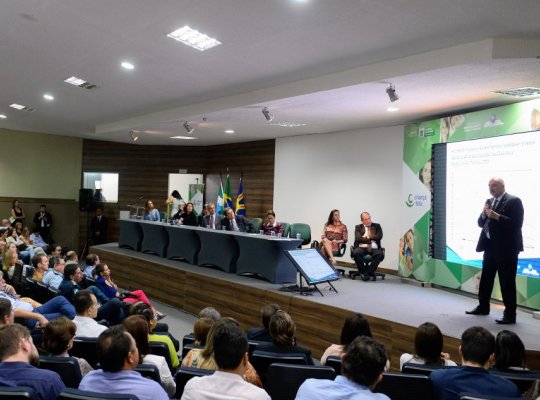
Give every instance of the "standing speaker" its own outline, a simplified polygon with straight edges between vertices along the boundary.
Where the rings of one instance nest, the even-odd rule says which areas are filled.
[[[83,188],[79,190],[79,210],[82,211],[91,211],[93,208],[93,190],[91,189]]]

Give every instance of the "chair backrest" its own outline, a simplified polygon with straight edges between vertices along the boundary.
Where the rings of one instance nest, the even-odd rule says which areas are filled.
[[[150,364],[138,364],[136,368],[135,367],[135,371],[139,372],[142,376],[153,380],[161,384],[161,379],[158,367],[156,365]]]
[[[308,224],[302,223],[294,223],[290,225],[290,237],[292,238],[296,238],[298,234],[300,234],[300,238],[303,240],[302,245],[306,245],[310,243],[311,241],[311,232],[310,227]]]
[[[176,371],[172,364],[171,354],[170,354],[168,345],[166,343],[160,342],[149,342],[150,353],[156,355],[163,356],[167,362],[169,368],[172,372]]]
[[[96,284],[96,280],[85,275],[84,276],[83,281],[84,279],[84,284],[85,288],[89,288],[88,287]]]
[[[186,384],[190,379],[197,376],[202,376],[211,375],[216,371],[196,368],[190,367],[184,367],[180,366],[175,375],[176,391],[174,398],[181,398]]]
[[[32,400],[35,398],[35,394],[33,388],[21,386],[19,387],[12,387],[0,386],[0,399],[4,400]]]
[[[341,359],[339,356],[330,356],[328,357],[327,357],[325,365],[333,368],[337,375],[341,375],[342,364]]]
[[[520,400],[524,398],[522,397],[516,397],[510,398],[508,397],[490,396],[479,395],[470,393],[460,393],[459,396],[459,400]]]
[[[195,341],[195,337],[193,333],[192,333],[185,335],[182,340],[182,347],[186,346],[187,344],[191,344]]]
[[[336,373],[332,367],[324,366],[299,365],[279,363],[274,363],[269,366],[265,388],[272,399],[289,400],[294,400],[297,392],[302,383],[309,378],[334,380]]]
[[[184,359],[191,349],[202,349],[205,347],[203,346],[194,345],[192,342],[191,344],[187,344],[183,346],[182,351],[182,359]]]
[[[248,340],[248,354],[250,358],[251,356],[261,342],[250,340]]]
[[[80,382],[82,377],[78,361],[73,357],[40,356],[39,368],[54,371],[59,375],[66,387],[74,388],[78,388]]]
[[[396,373],[383,373],[383,380],[377,384],[374,391],[385,394],[393,400],[408,400],[412,399],[433,400],[434,396],[431,381],[428,376],[414,374]]]
[[[250,362],[259,375],[264,387],[266,381],[268,370],[271,364],[276,363],[307,365],[308,363],[305,354],[295,353],[277,353],[258,350],[255,350],[250,358]]]
[[[60,294],[60,291],[56,289],[52,288],[41,282],[36,282],[36,286],[38,298],[37,300],[43,304],[47,302],[55,297]]]
[[[285,222],[282,222],[283,228],[284,226],[283,237],[285,238],[290,237],[290,224]]]
[[[250,232],[255,233],[259,233],[261,229],[262,223],[262,218],[255,218],[251,219],[249,224],[250,226]]]
[[[106,400],[113,400],[117,399],[130,400],[139,400],[136,395],[128,394],[115,394],[94,392],[90,391],[85,391],[71,388],[67,388],[59,394],[58,400],[93,400],[97,399]]]
[[[428,376],[430,376],[432,371],[439,369],[446,369],[457,368],[450,366],[450,367],[442,365],[430,365],[411,363],[404,363],[402,369],[402,373],[414,374],[418,374]]]
[[[97,338],[81,337],[75,337],[73,342],[73,346],[70,350],[71,356],[76,357],[83,358],[95,369],[98,363],[97,354]]]
[[[527,392],[530,388],[536,381],[540,381],[540,371],[528,370],[499,370],[494,368],[489,370],[491,374],[499,376],[509,380],[513,382],[517,386],[521,393]]]

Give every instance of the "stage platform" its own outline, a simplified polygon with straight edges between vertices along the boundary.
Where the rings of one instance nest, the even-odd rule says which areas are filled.
[[[495,323],[495,319],[502,316],[503,306],[493,302],[490,316],[469,316],[463,311],[473,309],[478,304],[476,299],[460,293],[442,289],[413,285],[397,276],[387,274],[385,280],[370,281],[352,280],[346,277],[333,283],[338,293],[329,290],[329,285],[319,285],[324,297],[317,293],[307,296],[279,291],[282,285],[269,283],[256,278],[226,273],[219,270],[161,258],[157,256],[120,248],[116,242],[90,248],[112,269],[113,280],[120,286],[131,290],[144,289],[148,296],[191,314],[197,314],[199,310],[207,306],[213,306],[224,315],[234,317],[246,328],[260,325],[259,316],[261,304],[276,303],[291,315],[297,325],[297,336],[300,343],[312,349],[315,357],[320,357],[325,348],[331,343],[338,343],[343,320],[353,312],[363,313],[369,320],[373,335],[384,343],[390,356],[392,369],[399,368],[399,356],[405,352],[412,352],[416,327],[422,323],[429,321],[438,325],[445,337],[445,351],[449,352],[454,361],[459,362],[458,350],[460,334],[467,328],[476,325],[485,327],[495,335],[505,328],[517,333],[523,341],[528,352],[527,356],[528,368],[540,370],[540,320],[534,319],[529,311],[518,310],[517,325],[502,326]]]

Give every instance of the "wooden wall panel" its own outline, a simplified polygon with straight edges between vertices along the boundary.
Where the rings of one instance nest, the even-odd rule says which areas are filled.
[[[204,175],[206,187],[205,200],[209,202],[216,202],[220,173],[223,174],[224,186],[227,168],[230,170],[231,194],[235,200],[240,176],[243,171],[247,217],[257,217],[262,215],[265,210],[272,208],[273,201],[275,140],[272,140],[204,147],[200,146],[146,146],[89,140],[84,140],[83,149],[82,168],[83,172],[104,172],[119,173],[119,199],[117,204],[104,203],[104,213],[110,220],[108,241],[118,241],[119,229],[116,221],[120,210],[126,210],[128,203],[143,206],[146,199],[152,199],[156,208],[163,212],[166,208],[165,201],[167,194],[169,173],[178,173],[178,169],[185,169],[189,173],[199,173]],[[79,214],[79,248],[82,248],[87,237],[87,217],[85,211]]]

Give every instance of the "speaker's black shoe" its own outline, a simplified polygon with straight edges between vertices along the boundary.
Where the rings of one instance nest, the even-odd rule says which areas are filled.
[[[362,280],[364,281],[368,281],[370,278],[371,277],[367,274],[363,274],[362,276]]]
[[[489,315],[489,309],[482,308],[481,306],[477,306],[477,307],[470,311],[465,311],[466,314],[471,315]]]
[[[494,320],[499,324],[514,324],[516,323],[516,319],[515,316],[513,317],[502,316],[504,317],[502,318]]]

